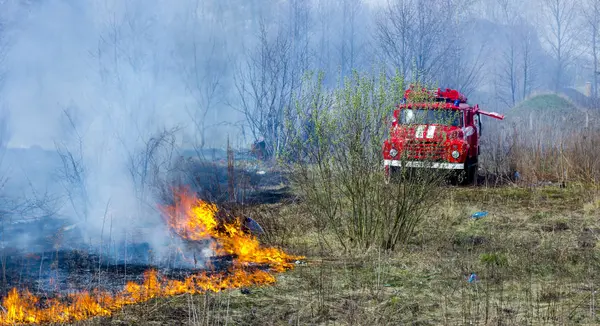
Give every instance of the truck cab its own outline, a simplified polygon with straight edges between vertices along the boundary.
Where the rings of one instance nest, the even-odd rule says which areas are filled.
[[[456,179],[458,183],[466,184],[473,183],[478,169],[479,143],[481,128],[481,114],[500,119],[505,117],[496,113],[490,113],[480,110],[478,105],[471,106],[464,95],[454,89],[420,90],[410,87],[405,93],[403,101],[393,112],[393,117],[388,137],[384,142],[382,150],[385,175],[385,179],[388,183],[395,174],[406,168],[423,168],[448,170]]]

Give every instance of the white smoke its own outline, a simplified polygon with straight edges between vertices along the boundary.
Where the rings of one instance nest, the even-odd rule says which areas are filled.
[[[86,244],[106,252],[119,245],[134,241],[150,243],[153,255],[163,256],[172,253],[172,249],[181,245],[168,232],[158,210],[158,194],[178,156],[177,145],[185,135],[195,133],[187,113],[199,104],[188,90],[181,67],[180,45],[184,41],[178,33],[189,28],[189,22],[184,19],[196,1],[177,2],[158,1],[147,7],[147,1],[96,1],[76,2],[55,0],[22,5],[18,24],[14,29],[14,37],[6,54],[6,66],[10,67],[1,99],[12,116],[11,129],[16,131],[10,142],[3,136],[0,145],[28,147],[34,145],[57,152],[57,165],[36,167],[52,179],[50,187],[63,193],[55,213],[66,218],[69,222],[66,232],[80,232]],[[8,129],[1,126],[2,136]],[[34,171],[24,171],[30,176]]]

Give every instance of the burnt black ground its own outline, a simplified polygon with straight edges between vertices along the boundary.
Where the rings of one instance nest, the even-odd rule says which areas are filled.
[[[157,261],[152,257],[150,245],[144,241],[110,248],[111,255],[99,254],[97,248],[88,248],[77,229],[68,227],[72,221],[51,216],[45,216],[40,218],[25,220],[5,219],[0,222],[0,296],[4,296],[14,287],[21,289],[26,288],[40,297],[51,297],[61,293],[92,289],[119,290],[129,281],[141,282],[145,271],[152,268],[158,270],[160,274],[171,278],[182,279],[191,274],[203,271],[225,272],[230,265],[233,257],[212,257],[202,265],[202,258],[198,256],[194,265],[194,257],[183,258],[176,252],[161,261]],[[246,163],[246,168],[235,168],[234,176],[236,192],[235,201],[231,204],[228,189],[228,173],[226,164],[216,160],[211,161],[192,161],[190,168],[194,178],[183,181],[202,198],[216,203],[223,207],[233,204],[249,204],[274,203],[291,198],[284,176],[276,171]],[[188,243],[192,247],[203,248],[208,244]],[[186,255],[200,250],[188,250]]]
[[[280,171],[268,167],[262,164],[245,161],[238,161],[232,176],[228,171],[226,162],[190,160],[184,164],[186,173],[181,179],[182,183],[198,193],[201,198],[220,204],[231,202],[232,198],[235,202],[247,204],[272,203],[291,198],[288,190],[285,186],[288,182],[286,175]],[[230,194],[229,177],[233,177],[234,193]]]
[[[182,279],[191,274],[203,271],[226,271],[231,264],[233,257],[211,257],[203,259],[198,257],[196,266],[191,262],[193,257],[188,257],[190,264],[184,264],[181,255],[175,254],[161,261],[154,260],[147,254],[150,250],[149,244],[145,243],[127,245],[127,257],[121,256],[118,260],[113,257],[98,254],[96,250],[83,248],[77,249],[61,249],[33,252],[24,249],[12,248],[4,250],[0,264],[1,280],[0,295],[5,296],[11,288],[16,287],[20,289],[27,288],[35,294],[51,296],[60,293],[70,292],[76,290],[90,290],[94,289],[119,290],[129,281],[142,282],[145,270],[156,269],[161,274],[170,278]]]

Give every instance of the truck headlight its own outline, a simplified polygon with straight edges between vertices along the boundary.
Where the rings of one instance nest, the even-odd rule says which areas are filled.
[[[397,157],[395,156],[399,153],[398,152],[396,149],[392,148],[389,153],[391,157]]]
[[[454,159],[457,159],[460,155],[460,153],[458,151],[454,150],[451,154]]]

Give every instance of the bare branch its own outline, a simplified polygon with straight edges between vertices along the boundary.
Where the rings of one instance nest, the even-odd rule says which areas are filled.
[[[243,113],[255,139],[262,138],[266,144],[267,156],[271,157],[279,151],[284,145],[283,141],[285,138],[283,134],[284,115],[285,109],[291,105],[292,93],[300,86],[297,82],[304,69],[305,59],[307,49],[303,46],[299,47],[288,36],[290,30],[279,26],[273,35],[269,33],[267,25],[261,20],[257,47],[249,52],[246,59],[238,68],[234,77],[236,91],[239,98],[238,110]],[[305,24],[292,22],[291,26],[293,33],[300,33],[299,29],[307,28]]]
[[[566,82],[565,77],[566,71],[578,55],[575,40],[577,30],[575,28],[576,16],[576,2],[572,0],[541,0],[542,8],[542,12],[547,23],[545,40],[550,47],[552,55],[556,61],[556,65],[554,75],[554,87],[557,92]]]

